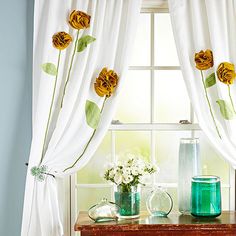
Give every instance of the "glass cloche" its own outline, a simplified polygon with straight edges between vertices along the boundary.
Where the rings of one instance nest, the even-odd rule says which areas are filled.
[[[90,218],[96,222],[101,222],[117,220],[118,219],[119,211],[119,207],[116,203],[108,201],[106,198],[103,198],[100,203],[97,204],[93,206],[88,210],[88,214]]]

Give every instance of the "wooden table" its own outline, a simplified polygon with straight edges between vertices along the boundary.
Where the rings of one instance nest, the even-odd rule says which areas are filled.
[[[95,223],[88,217],[86,212],[80,212],[80,213],[74,227],[74,231],[81,231],[81,236],[125,236],[123,235],[132,236],[155,236],[159,235],[174,236],[191,236],[195,235],[216,236],[222,235],[227,236],[236,236],[236,212],[223,212],[220,217],[214,218],[195,218],[190,215],[182,215],[175,213],[170,214],[167,218],[154,217],[148,216],[146,213],[142,214],[140,218],[131,220],[122,220],[100,223]]]

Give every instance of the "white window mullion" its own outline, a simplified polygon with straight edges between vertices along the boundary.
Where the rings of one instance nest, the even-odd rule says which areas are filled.
[[[109,130],[114,130],[139,131],[143,131],[147,130],[152,131],[152,130],[157,131],[157,130],[162,131],[179,131],[201,130],[198,124],[189,124],[171,123],[173,124],[167,123],[155,123],[151,124],[139,123],[128,123],[126,124],[121,124],[113,125],[115,124],[110,125]]]
[[[154,115],[155,117],[154,110],[154,87],[155,89],[154,84],[154,68],[153,70],[154,62],[154,13],[151,13],[151,35],[150,39],[151,41],[150,43],[151,47],[150,58],[151,66],[152,68],[150,72],[151,72],[151,94],[150,92],[151,100],[151,123],[154,123]]]
[[[78,188],[110,188],[114,185],[111,183],[103,183],[105,184],[101,183],[96,183],[98,184],[76,184],[75,187]],[[179,185],[175,182],[169,182],[171,183],[163,182],[158,182],[160,183],[155,183],[156,186],[162,186],[168,188],[177,188],[178,186]],[[221,187],[225,189],[230,188],[230,185],[228,184],[222,184]],[[149,184],[144,185],[149,188],[150,186],[151,188],[152,184],[151,185]]]
[[[76,234],[74,230],[73,229],[74,223],[76,222],[76,218],[78,214],[78,201],[77,190],[78,192],[77,184],[78,186],[77,180],[77,176],[76,174],[72,174],[69,178],[70,178],[70,223],[71,227],[70,234],[71,236],[75,236]]]
[[[191,102],[190,104],[190,121],[193,125],[194,121],[194,112]],[[192,130],[191,133],[191,137],[194,138],[195,136],[195,130]]]
[[[116,150],[116,136],[115,131],[112,130],[111,133],[111,151],[112,161],[113,163],[117,163],[118,159],[117,161]],[[115,186],[111,187],[111,200],[114,201],[114,191],[115,191],[114,187]]]
[[[229,210],[231,211],[235,211],[235,170],[231,167],[229,167],[229,187],[230,185],[229,192]]]
[[[155,121],[154,122],[155,116],[155,99],[154,101],[155,95],[154,97],[155,90],[154,92],[155,88],[154,67],[155,62],[154,61],[154,37],[155,31],[154,33],[155,27],[154,13],[151,13],[151,35],[150,40],[151,40],[150,44],[151,48],[150,57],[151,66],[150,70],[151,82],[151,89],[150,93],[151,99],[151,121],[152,125]],[[155,143],[156,139],[155,138],[155,131],[153,130],[151,130],[151,163],[156,164],[155,155],[156,157]],[[152,175],[152,184],[154,185],[156,182],[156,175]]]
[[[150,66],[129,66],[129,70],[181,70],[181,67],[179,66],[158,66],[152,65]],[[152,52],[151,53],[152,55]]]

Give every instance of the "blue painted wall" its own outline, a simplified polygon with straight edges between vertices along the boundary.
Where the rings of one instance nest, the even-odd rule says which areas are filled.
[[[31,77],[32,65],[32,51],[33,29],[33,8],[34,0],[17,0],[5,1],[1,0],[0,3],[0,91],[0,236],[20,236],[23,203],[26,171],[25,163],[28,159],[30,149],[31,135],[31,105],[32,81]]]

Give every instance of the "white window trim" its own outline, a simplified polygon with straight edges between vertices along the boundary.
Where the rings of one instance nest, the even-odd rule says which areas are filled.
[[[164,13],[169,12],[168,5],[168,1],[166,0],[143,0],[142,3],[141,13],[149,13],[153,12],[158,13]]]

